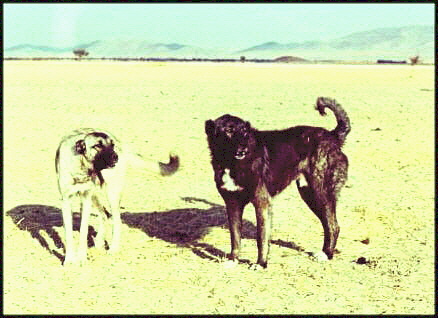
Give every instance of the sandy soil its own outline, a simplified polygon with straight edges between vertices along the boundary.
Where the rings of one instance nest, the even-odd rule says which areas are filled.
[[[4,314],[413,314],[433,314],[434,305],[434,68],[430,66],[383,66],[230,64],[6,61],[4,65],[4,233]],[[281,194],[274,201],[274,225],[269,268],[263,271],[249,271],[247,262],[230,269],[223,265],[224,255],[231,249],[222,200],[215,189],[204,130],[204,121],[228,113],[243,117],[260,129],[279,129],[301,124],[335,127],[334,116],[321,117],[312,107],[318,96],[334,96],[345,108],[351,118],[352,129],[344,149],[350,160],[349,180],[342,192],[338,207],[338,218],[341,230],[337,248],[340,252],[332,261],[321,263],[311,260],[308,254],[322,247],[322,228],[316,217],[301,200],[293,185]],[[54,165],[55,151],[62,136],[77,127],[101,127],[109,130],[142,155],[153,160],[165,160],[171,149],[180,155],[182,168],[175,176],[163,178],[133,169],[129,170],[122,203],[123,220],[122,251],[114,257],[94,248],[89,248],[89,261],[86,266],[63,268],[63,230]],[[256,261],[255,216],[251,205],[245,211],[245,236],[242,257],[250,262]]]

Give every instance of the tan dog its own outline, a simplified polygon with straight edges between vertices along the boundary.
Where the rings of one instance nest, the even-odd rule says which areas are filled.
[[[123,152],[121,142],[108,132],[89,128],[77,130],[63,138],[56,153],[56,169],[59,188],[62,198],[62,213],[65,230],[65,253],[64,265],[77,262],[85,263],[87,259],[87,242],[89,218],[92,211],[97,209],[99,220],[99,225],[95,242],[96,247],[104,247],[105,241],[105,222],[108,218],[106,211],[111,215],[113,227],[112,234],[112,242],[110,246],[110,252],[115,252],[119,249],[121,232],[120,201],[129,154]],[[75,197],[79,197],[81,204],[81,221],[78,254],[75,255],[73,244],[72,209],[72,202]],[[169,175],[175,172],[179,166],[179,157],[171,154],[169,164],[154,163],[154,170],[162,175]],[[107,201],[109,208],[105,209],[105,201]],[[153,167],[149,164],[149,169]]]

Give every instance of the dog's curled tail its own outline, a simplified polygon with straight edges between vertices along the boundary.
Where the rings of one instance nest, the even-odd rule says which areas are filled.
[[[337,124],[336,128],[332,131],[337,137],[342,144],[344,143],[347,135],[351,129],[349,117],[345,111],[342,107],[335,99],[327,97],[318,97],[316,104],[316,108],[322,116],[326,115],[325,110],[326,107],[332,110],[337,120]]]
[[[169,157],[169,161],[170,162],[166,163],[159,162],[160,174],[163,176],[167,176],[171,175],[177,171],[179,167],[179,159],[178,155],[174,154],[175,153],[170,153]]]

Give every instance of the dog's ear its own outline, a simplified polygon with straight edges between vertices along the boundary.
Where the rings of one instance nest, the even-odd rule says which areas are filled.
[[[245,127],[249,133],[250,129],[251,131],[251,125],[249,121],[246,121],[245,123]]]
[[[215,133],[215,124],[213,120],[207,120],[205,123],[205,131],[208,136],[213,136]]]
[[[75,145],[75,149],[76,153],[81,154],[85,154],[86,150],[86,146],[84,140],[78,140]]]

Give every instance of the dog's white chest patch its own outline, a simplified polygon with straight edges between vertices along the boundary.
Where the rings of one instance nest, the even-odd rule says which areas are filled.
[[[223,185],[220,187],[228,191],[232,191],[232,192],[236,191],[240,191],[244,189],[243,188],[235,183],[234,179],[231,177],[229,169],[225,169],[224,174],[222,177]]]
[[[302,188],[303,187],[307,187],[308,185],[306,178],[303,174],[301,174],[297,177],[298,187]]]

